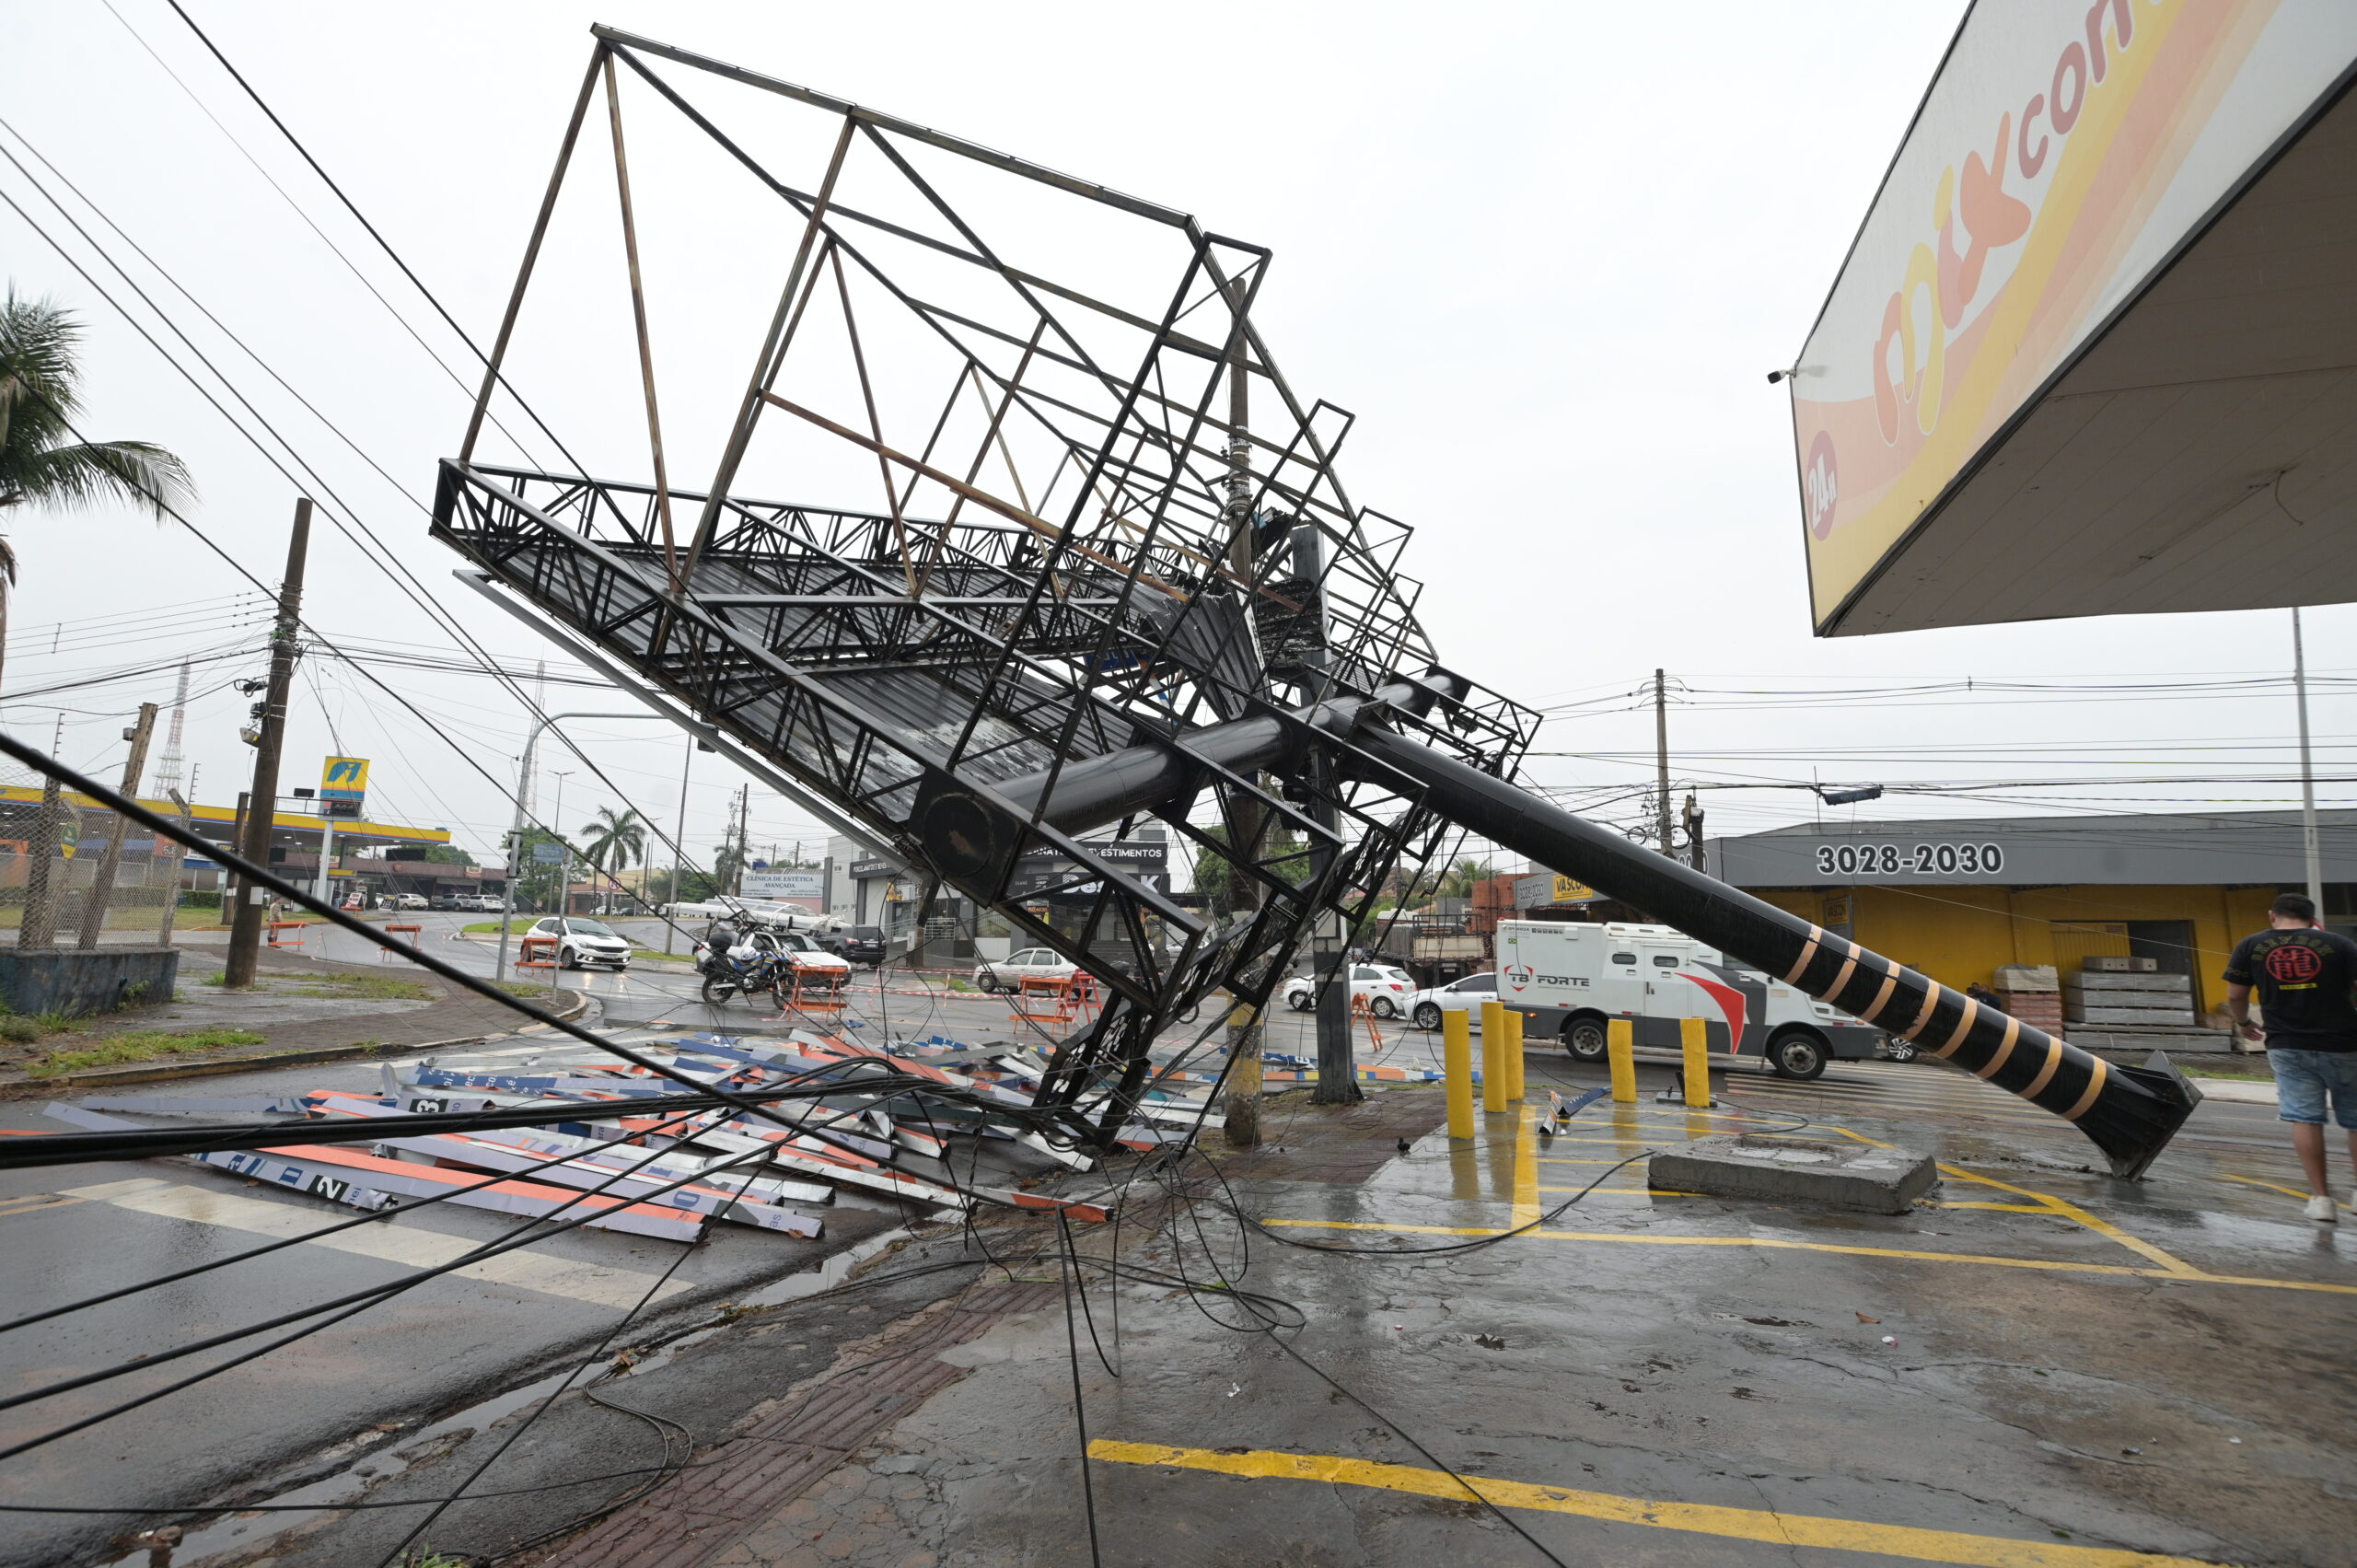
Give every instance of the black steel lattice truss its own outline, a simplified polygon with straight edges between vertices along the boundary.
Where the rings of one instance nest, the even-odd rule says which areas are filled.
[[[1588,884],[2072,1121],[2131,1177],[2162,1151],[2200,1095],[2165,1063],[2116,1067],[1797,917],[1562,812],[1511,784],[1536,715],[1437,667],[1398,562],[1410,530],[1350,501],[1334,464],[1350,416],[1295,394],[1251,320],[1269,255],[1174,212],[750,72],[601,29],[461,453],[443,466],[434,528],[473,562],[484,590],[790,790],[1097,975],[1113,999],[1089,1028],[1060,1047],[1039,1098],[1067,1110],[1096,1083],[1114,1086],[1096,1132],[1109,1137],[1148,1073],[1145,1048],[1164,1021],[1218,985],[1260,1005],[1315,920],[1363,918],[1393,866],[1425,860],[1454,824]],[[624,154],[619,83],[627,71],[790,213],[791,262],[710,484],[690,492],[668,482]],[[477,463],[473,452],[581,127],[602,84],[638,344],[653,483],[616,482]],[[1224,870],[1239,912],[1206,918],[1101,860],[1080,835],[1155,816]],[[788,184],[656,65],[770,112],[818,117],[817,178]],[[734,482],[757,436],[774,451],[781,431],[803,442],[784,470],[796,487],[827,488],[851,470],[873,502],[828,506],[744,499]],[[1013,896],[1018,860],[1051,850],[1074,867],[1062,885]],[[1086,899],[1088,919],[1068,938],[1026,907],[1044,893]],[[1096,222],[1080,242],[1040,240],[1051,206]],[[1111,276],[1087,290],[1047,277]]]
[[[1140,1088],[1147,1043],[1171,1015],[1217,987],[1263,1004],[1319,912],[1362,918],[1395,865],[1428,859],[1444,827],[1414,782],[1352,752],[1350,721],[1371,714],[1484,773],[1510,777],[1536,724],[1529,711],[1457,681],[1443,720],[1396,683],[1434,661],[1398,561],[1411,530],[1351,501],[1334,464],[1352,416],[1294,392],[1250,319],[1270,255],[1177,213],[792,85],[601,27],[463,449],[442,466],[433,528],[520,613],[644,684],[795,784],[808,801],[1091,971],[1111,996],[1096,1023],[1059,1051],[1041,1096],[1066,1103],[1097,1080]],[[713,482],[683,490],[667,473],[622,142],[619,65],[795,215],[799,238]],[[477,462],[473,452],[586,116],[603,89],[644,385],[652,484]],[[828,509],[735,494],[737,467],[781,424],[791,436],[819,432],[873,469],[868,510]],[[1095,854],[1080,832],[1152,815],[1225,866],[1240,909],[1224,919],[1188,908]],[[1084,204],[1142,302],[1102,298],[1016,264],[1028,225],[993,219],[1008,187],[1024,215],[1043,202]],[[719,122],[723,115],[824,115],[835,132],[822,168],[772,171]],[[1189,738],[1241,725],[1280,743],[1233,767]],[[915,381],[929,389],[930,427],[888,432],[877,410]],[[1074,868],[1060,886],[1012,892],[1018,857],[1045,848]],[[1027,907],[1054,893],[1087,900],[1078,935],[1067,937]],[[1093,762],[1097,797],[1118,802],[1108,816],[1074,804]],[[733,100],[707,110],[658,66],[698,88]],[[946,185],[981,195],[952,207]]]

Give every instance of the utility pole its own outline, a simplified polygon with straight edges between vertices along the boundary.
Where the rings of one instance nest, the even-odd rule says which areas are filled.
[[[1703,834],[1704,810],[1699,807],[1695,794],[1689,791],[1685,797],[1683,815],[1684,826],[1688,840],[1689,865],[1698,871],[1707,871]]]
[[[1666,856],[1673,854],[1668,755],[1666,712],[1666,680],[1664,669],[1655,670],[1655,699],[1657,768],[1657,835],[1660,853]]]
[[[2325,917],[2321,860],[2315,805],[2315,791],[2301,611],[2296,606],[2292,610],[2302,785],[2302,825],[2306,891],[2316,909],[2316,919],[2320,924]]]
[[[274,818],[284,728],[294,667],[312,503],[308,497],[297,500],[272,643],[270,672],[257,734],[254,770],[239,852],[253,865],[267,867]],[[262,935],[267,889],[240,880],[240,896],[234,910],[224,979],[224,987],[249,987],[253,983]]]
[[[20,913],[19,949],[46,949],[53,944],[56,905],[53,871],[59,856],[64,807],[60,784],[53,774],[45,776],[40,811],[29,848],[25,900]],[[62,753],[63,712],[56,720],[51,756]]]
[[[118,817],[110,826],[109,839],[84,904],[78,946],[85,950],[97,949],[113,887],[118,876],[124,839],[130,825],[128,819]],[[136,724],[122,732],[130,747],[121,780],[121,794],[135,800],[158,712],[157,703],[141,703]]]
[[[749,855],[748,838],[749,827],[749,782],[740,787],[738,804],[737,842],[737,853],[732,880],[734,884],[732,890],[737,897],[742,897],[745,870]]]
[[[687,815],[690,775],[693,756],[699,743],[691,734],[688,737],[683,759],[677,827],[671,844],[673,864],[669,879],[669,902],[676,905],[680,900],[680,887],[684,858],[685,819]],[[672,954],[677,932],[677,917],[675,913],[665,921],[665,954]]]
[[[176,842],[170,843],[171,873],[167,887],[167,895],[159,923],[157,947],[168,949],[171,946],[178,903],[182,889],[184,847]],[[192,809],[187,798],[176,787],[168,792],[169,797],[179,812],[181,829],[186,832],[192,826]]]
[[[1228,385],[1228,471],[1225,482],[1225,520],[1229,532],[1228,567],[1239,581],[1248,583],[1254,573],[1254,532],[1251,503],[1248,377],[1243,324],[1239,319],[1232,329]],[[1260,1010],[1239,1001],[1232,1011],[1226,1033],[1230,1059],[1224,1106],[1225,1139],[1231,1147],[1251,1147],[1260,1143],[1260,1112],[1263,1091],[1263,1027]],[[1258,862],[1266,829],[1265,818],[1253,803],[1245,802],[1231,825],[1231,852],[1240,862]],[[1230,878],[1234,900],[1244,909],[1259,905],[1259,884],[1241,875]],[[1255,623],[1249,590],[1239,590],[1238,604],[1248,633]]]

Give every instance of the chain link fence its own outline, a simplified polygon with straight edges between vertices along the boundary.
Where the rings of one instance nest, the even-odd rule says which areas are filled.
[[[143,937],[157,946],[169,946],[174,929],[219,922],[219,892],[187,889],[180,846],[131,826],[118,842],[110,836],[123,827],[109,816],[79,810],[52,800],[23,813],[15,826],[24,838],[0,838],[0,944],[33,948],[140,945]]]

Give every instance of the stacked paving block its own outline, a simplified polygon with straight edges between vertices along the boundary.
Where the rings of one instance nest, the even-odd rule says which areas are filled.
[[[1993,974],[1999,1006],[2007,1014],[2058,1039],[2064,1037],[2065,1018],[2063,997],[2057,970],[2051,965],[2001,965]]]
[[[2073,1024],[2131,1029],[2141,1028],[2189,1028],[2197,1026],[2189,975],[2157,972],[2154,959],[2139,958],[2088,957],[2081,972],[2066,977],[2062,993],[2065,1016]]]

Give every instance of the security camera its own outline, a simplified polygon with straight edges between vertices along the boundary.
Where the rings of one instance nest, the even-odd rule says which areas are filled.
[[[1766,378],[1769,384],[1772,386],[1791,377],[1794,377],[1800,373],[1798,366],[1768,372]]]

